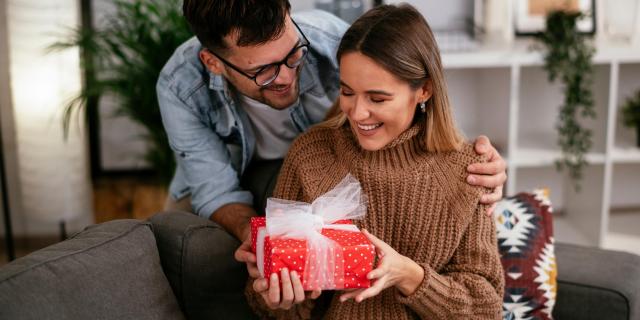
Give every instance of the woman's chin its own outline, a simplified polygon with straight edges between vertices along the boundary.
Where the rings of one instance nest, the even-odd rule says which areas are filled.
[[[376,141],[372,141],[372,139],[362,137],[358,137],[358,142],[360,146],[363,150],[370,151],[377,151],[381,149],[386,145],[382,144]]]

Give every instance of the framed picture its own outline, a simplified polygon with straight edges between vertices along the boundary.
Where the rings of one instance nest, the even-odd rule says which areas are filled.
[[[515,31],[518,36],[532,35],[544,31],[546,14],[554,10],[578,11],[584,13],[585,17],[581,19],[577,22],[577,27],[580,32],[587,34],[594,34],[596,29],[595,8],[595,0],[516,0],[514,8]]]

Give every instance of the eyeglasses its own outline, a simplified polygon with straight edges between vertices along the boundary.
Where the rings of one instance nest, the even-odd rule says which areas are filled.
[[[210,52],[228,66],[249,79],[254,81],[258,86],[263,87],[272,83],[279,75],[280,69],[283,64],[292,69],[297,68],[303,61],[309,50],[310,42],[293,19],[291,20],[304,39],[304,43],[296,45],[287,55],[283,60],[260,67],[253,76],[249,75],[233,64],[229,62],[214,52],[210,50]]]

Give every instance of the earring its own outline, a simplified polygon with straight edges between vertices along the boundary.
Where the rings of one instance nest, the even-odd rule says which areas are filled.
[[[422,113],[426,113],[426,102],[422,102],[420,105],[420,108]]]

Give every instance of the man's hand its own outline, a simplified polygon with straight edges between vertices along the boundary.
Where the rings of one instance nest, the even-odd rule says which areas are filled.
[[[253,285],[253,289],[260,294],[269,308],[274,309],[283,309],[288,310],[295,304],[303,302],[306,298],[315,299],[322,294],[320,290],[305,293],[299,276],[295,270],[290,273],[285,267],[281,271],[282,287],[281,291],[278,274],[272,273],[269,280],[262,278],[254,280]]]
[[[251,250],[251,241],[250,237],[248,237],[235,252],[234,256],[236,260],[245,263],[250,277],[255,278],[259,278],[260,274],[256,262],[257,264],[256,256]]]
[[[472,185],[482,186],[488,188],[493,189],[493,193],[483,195],[480,202],[484,204],[489,204],[491,205],[487,211],[487,215],[492,215],[497,202],[502,198],[503,186],[507,178],[506,171],[506,164],[505,162],[486,136],[481,136],[476,139],[474,149],[480,155],[485,155],[489,161],[485,163],[476,163],[468,166],[467,171],[470,173],[467,178],[467,182]]]

